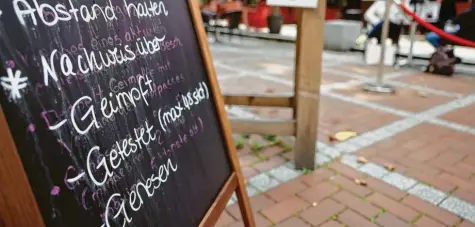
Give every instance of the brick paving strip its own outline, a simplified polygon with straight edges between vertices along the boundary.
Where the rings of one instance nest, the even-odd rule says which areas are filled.
[[[349,178],[329,176],[322,180],[337,181],[337,185],[346,190],[341,190],[332,185],[321,183],[301,192],[305,186],[294,188],[287,186],[287,190],[299,192],[298,196],[289,198],[281,202],[277,206],[261,211],[272,223],[278,223],[293,214],[306,210],[299,216],[312,225],[335,226],[341,225],[336,220],[348,226],[357,223],[361,226],[372,226],[376,224],[386,226],[385,223],[395,223],[401,219],[413,225],[420,226],[453,226],[457,224],[461,226],[471,226],[468,221],[461,222],[457,216],[475,223],[475,207],[472,203],[463,200],[451,194],[437,189],[425,183],[397,172],[390,172],[380,165],[373,162],[363,164],[357,163],[357,156],[352,153],[426,122],[461,131],[475,135],[475,128],[437,118],[449,112],[475,103],[475,94],[471,94],[464,97],[457,93],[452,93],[426,87],[410,85],[395,81],[389,81],[394,85],[400,87],[407,87],[427,93],[459,98],[419,113],[412,113],[396,109],[383,105],[357,99],[332,92],[332,90],[349,85],[359,85],[371,79],[354,73],[350,74],[345,72],[340,74],[355,79],[345,83],[322,85],[322,95],[336,98],[343,101],[379,110],[400,116],[404,118],[344,142],[331,146],[319,142],[317,146],[319,151],[316,156],[317,165],[322,166],[331,162],[333,163],[325,169],[341,173],[348,172]],[[309,177],[294,169],[290,162],[267,171],[248,179],[248,191],[251,196],[264,194],[279,199],[274,190],[278,190],[284,184]],[[258,72],[243,72],[239,69],[243,74],[256,75],[261,79],[292,86],[290,81],[270,75]],[[371,186],[378,185],[374,193],[365,187],[355,185],[351,179],[360,173],[370,176],[366,178]],[[260,118],[245,108],[234,108],[228,108],[229,112],[240,117]],[[386,79],[395,79],[413,72],[403,72],[391,73]],[[302,219],[292,218],[282,223],[294,226]],[[323,218],[325,212],[333,214],[338,213],[338,217],[328,221],[329,217]],[[340,162],[359,172],[353,172],[337,162],[331,161],[340,157]],[[325,199],[316,206],[309,209],[309,204]],[[367,219],[362,219],[354,211],[360,212]],[[235,196],[229,202],[230,207],[235,201]],[[340,206],[351,208],[355,211],[345,210]],[[319,213],[323,213],[322,219],[314,215]],[[322,168],[309,175],[317,175]],[[377,208],[373,205],[382,207],[384,212]],[[290,214],[279,214],[283,212],[295,212]],[[293,206],[297,210],[286,209]],[[335,210],[330,210],[332,206],[336,206]],[[316,213],[309,210],[320,210]],[[405,226],[401,224],[396,226]]]

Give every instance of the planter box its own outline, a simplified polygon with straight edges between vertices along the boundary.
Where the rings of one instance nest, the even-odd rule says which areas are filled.
[[[356,38],[360,35],[362,27],[362,23],[358,21],[344,20],[332,20],[325,22],[324,39],[324,45],[325,49],[331,50],[342,51],[346,51],[353,47],[355,43]]]

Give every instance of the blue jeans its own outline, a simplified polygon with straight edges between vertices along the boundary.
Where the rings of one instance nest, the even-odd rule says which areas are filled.
[[[383,22],[380,22],[378,23],[372,27],[372,28],[368,33],[367,35],[370,36],[374,35],[373,34],[376,30],[381,28],[383,24]]]
[[[433,32],[429,32],[428,34],[427,32],[426,39],[427,41],[436,48],[440,47],[440,38],[441,40],[440,36]],[[456,33],[454,32],[446,32],[453,35],[454,34]]]
[[[440,36],[433,32],[429,32],[426,36],[426,39],[433,47],[438,48],[440,45]]]

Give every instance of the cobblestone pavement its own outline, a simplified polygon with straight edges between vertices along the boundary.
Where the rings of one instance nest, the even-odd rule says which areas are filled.
[[[424,74],[415,69],[405,68],[398,70],[386,68],[385,81],[397,88],[395,95],[379,95],[363,92],[360,85],[375,79],[376,68],[363,65],[361,54],[324,52],[316,162],[318,167],[313,172],[293,170],[292,155],[293,138],[281,138],[272,136],[236,135],[236,142],[253,209],[258,226],[322,226],[326,227],[347,226],[365,227],[380,226],[402,227],[407,226],[427,227],[450,226],[467,227],[475,225],[475,77],[458,72],[454,77],[450,78]],[[211,49],[221,88],[224,93],[290,93],[293,89],[294,46],[290,44],[242,40],[237,39],[231,44],[212,44]],[[265,108],[229,107],[227,112],[232,116],[246,118],[291,118],[291,109]],[[243,226],[234,196],[219,221],[218,226]],[[329,141],[329,137],[340,130],[351,130],[357,132],[358,136],[342,142]],[[355,179],[366,180],[366,186],[356,184]],[[369,162],[359,163],[357,157],[365,157]],[[395,170],[388,170],[388,164],[394,166]],[[468,69],[475,74],[475,68]]]

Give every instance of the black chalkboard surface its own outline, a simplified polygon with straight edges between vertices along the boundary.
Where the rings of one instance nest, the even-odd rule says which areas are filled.
[[[20,0],[16,1],[0,1],[0,49],[1,53],[0,102],[12,136],[45,225],[50,226],[198,226],[215,199],[233,171],[212,94],[214,87],[210,85],[187,0]]]

